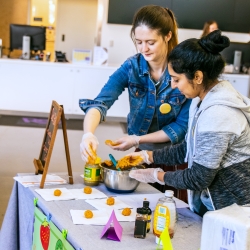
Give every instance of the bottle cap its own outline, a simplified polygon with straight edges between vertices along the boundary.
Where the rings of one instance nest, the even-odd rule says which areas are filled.
[[[143,207],[149,207],[149,201],[143,201]]]
[[[174,193],[172,190],[166,190],[165,192],[165,196],[169,197],[173,197]]]

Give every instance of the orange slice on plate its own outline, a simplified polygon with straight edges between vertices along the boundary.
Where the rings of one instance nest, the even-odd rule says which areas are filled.
[[[85,188],[84,186],[83,192],[86,194],[91,194],[92,192],[92,188],[87,186]]]
[[[122,212],[122,215],[127,216],[129,216],[131,213],[131,209],[129,208],[124,208]]]
[[[54,191],[54,196],[60,196],[62,192],[60,191],[62,190],[57,189],[55,190]]]
[[[93,212],[90,210],[86,210],[84,213],[84,217],[88,219],[92,218],[93,216]]]
[[[108,206],[113,205],[115,204],[115,199],[113,197],[109,197],[106,201],[107,205],[110,205]]]

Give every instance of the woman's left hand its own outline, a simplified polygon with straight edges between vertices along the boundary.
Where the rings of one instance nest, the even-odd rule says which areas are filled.
[[[141,162],[137,162],[139,166],[140,165],[144,163],[148,164],[149,165],[153,163],[149,160],[149,156],[146,150],[143,150],[138,152],[133,152],[127,155],[126,156],[126,157],[129,156],[133,159],[134,158],[138,158],[139,156],[142,160]]]
[[[165,185],[165,182],[160,181],[157,176],[158,172],[165,172],[160,168],[149,168],[145,169],[131,170],[129,173],[129,177],[133,178],[141,182],[148,183],[152,183],[157,182],[162,185]]]
[[[125,151],[133,147],[133,145],[136,149],[139,145],[139,143],[140,137],[135,135],[128,135],[130,136],[125,136],[113,142],[118,145],[114,146],[109,145],[112,149],[120,151]]]

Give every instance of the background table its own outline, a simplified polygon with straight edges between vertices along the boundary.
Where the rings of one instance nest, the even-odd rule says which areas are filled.
[[[121,222],[123,229],[122,239],[121,242],[108,240],[106,238],[100,239],[100,235],[104,226],[74,225],[71,218],[70,209],[80,210],[87,209],[92,209],[94,208],[83,200],[57,201],[47,202],[34,191],[37,187],[32,187],[26,188],[19,183],[15,181],[0,233],[0,249],[17,250],[25,250],[32,249],[32,239],[34,216],[34,197],[38,197],[38,201],[37,205],[47,216],[50,212],[52,216],[51,220],[60,230],[65,229],[69,230],[67,239],[75,249],[90,250],[116,249],[123,250],[144,249],[142,250],[156,249],[155,238],[151,230],[147,235],[145,239],[138,239],[133,237],[134,227],[134,222]],[[177,209],[178,213],[177,229],[172,242],[174,250],[198,250],[200,246],[202,219],[187,208]],[[132,195],[143,194],[150,194],[159,193],[159,191],[147,184],[141,183]],[[80,174],[74,174],[74,185],[60,185],[60,187],[75,188],[83,188],[83,180]],[[109,196],[114,195],[114,193],[109,192],[103,184],[95,187]],[[45,188],[53,188],[56,186],[45,186]]]

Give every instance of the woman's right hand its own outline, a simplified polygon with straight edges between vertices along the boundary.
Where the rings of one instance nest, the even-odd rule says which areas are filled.
[[[160,168],[146,168],[148,169],[143,169],[131,170],[129,173],[129,177],[132,178],[133,178],[141,182],[148,183],[153,183],[157,182],[162,185],[165,185],[165,182],[159,180],[158,177],[158,172],[165,172]]]
[[[120,139],[115,140],[114,143],[117,145],[111,146],[113,145],[109,145],[112,149],[120,151],[125,151],[133,147],[137,148],[139,146],[140,136],[132,135],[128,135],[130,136],[125,136],[120,138]]]
[[[80,144],[80,151],[81,157],[84,162],[88,162],[88,158],[90,157],[94,159],[96,158],[96,154],[95,153],[97,149],[99,143],[97,137],[93,134],[91,132],[87,132],[89,133],[84,134],[82,138],[82,140]]]

